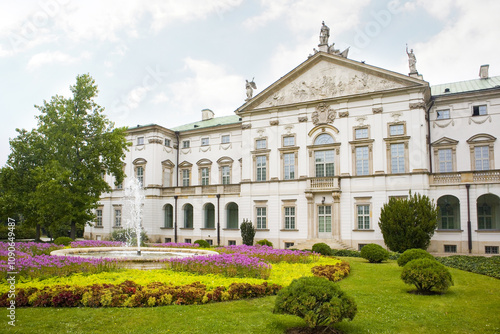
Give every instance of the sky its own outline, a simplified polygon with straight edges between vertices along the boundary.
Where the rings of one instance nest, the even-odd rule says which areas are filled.
[[[271,0],[85,0],[30,0],[14,1],[0,0],[0,166],[4,166],[10,152],[9,139],[17,136],[16,128],[32,129],[37,126],[38,105],[56,95],[71,97],[69,87],[75,84],[77,75],[89,73],[95,80],[100,90],[96,102],[105,108],[105,115],[118,126],[135,126],[155,123],[168,128],[201,120],[201,110],[208,107],[218,116],[231,115],[246,99],[245,80],[254,78],[257,87],[254,96],[307,59],[319,42],[319,34],[322,20],[330,29],[330,42],[338,49],[350,48],[348,58],[404,74],[409,73],[406,43],[417,57],[417,70],[431,85],[478,78],[480,64],[490,64],[490,76],[500,75],[499,13],[500,0]]]

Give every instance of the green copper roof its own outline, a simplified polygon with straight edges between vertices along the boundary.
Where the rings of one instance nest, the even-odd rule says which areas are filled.
[[[431,86],[431,92],[433,96],[467,92],[476,91],[495,88],[500,88],[500,76],[496,76],[485,79],[477,79],[465,81],[444,84],[436,85]]]
[[[212,127],[216,126],[227,125],[241,122],[241,121],[238,115],[233,115],[229,116],[225,116],[213,118],[208,120],[200,121],[183,125],[176,127],[172,128],[171,130],[180,132],[185,131],[204,128]]]

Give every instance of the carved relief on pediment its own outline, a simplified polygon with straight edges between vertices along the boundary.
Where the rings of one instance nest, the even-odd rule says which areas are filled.
[[[311,117],[312,121],[314,125],[333,123],[334,120],[336,116],[336,111],[328,105],[324,103],[320,103],[320,104],[316,106],[316,110],[313,113]]]

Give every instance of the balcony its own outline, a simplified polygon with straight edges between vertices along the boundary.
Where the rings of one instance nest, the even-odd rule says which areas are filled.
[[[500,183],[500,170],[490,170],[486,171],[481,171],[461,172],[447,173],[431,174],[430,181],[430,185],[452,185],[456,184],[477,183]]]
[[[308,191],[314,192],[327,191],[340,191],[340,181],[338,177],[321,177],[319,178],[309,178],[308,181]]]
[[[195,195],[201,195],[232,194],[240,194],[240,184],[229,184],[227,185],[215,185],[199,186],[177,187],[167,187],[162,189],[162,196],[171,196],[178,195],[176,196]]]

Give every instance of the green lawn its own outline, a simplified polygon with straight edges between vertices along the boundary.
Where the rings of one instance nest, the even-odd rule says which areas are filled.
[[[500,333],[500,280],[450,268],[455,284],[445,295],[422,296],[406,293],[412,288],[404,284],[399,277],[401,270],[394,261],[381,264],[371,264],[360,258],[347,258],[352,267],[351,276],[338,283],[354,298],[358,305],[358,313],[352,322],[344,322],[335,326],[346,333]],[[202,305],[128,309],[116,308],[40,309],[32,308],[16,309],[16,327],[5,330],[8,326],[5,308],[0,313],[3,322],[0,327],[0,332],[17,333],[204,333],[284,333],[286,328],[306,325],[301,319],[296,317],[272,314],[275,296],[257,299]]]

